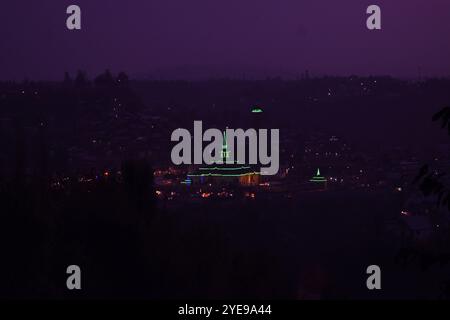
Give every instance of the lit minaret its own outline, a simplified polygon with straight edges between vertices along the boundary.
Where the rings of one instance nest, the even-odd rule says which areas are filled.
[[[320,169],[318,168],[315,176],[310,179],[310,182],[318,183],[322,183],[324,185],[324,189],[328,188],[327,187],[327,179],[325,177],[321,176]]]
[[[229,157],[228,145],[227,144],[226,131],[224,131],[223,136],[223,144],[221,153],[221,157],[223,162],[221,163],[226,163],[226,161]]]

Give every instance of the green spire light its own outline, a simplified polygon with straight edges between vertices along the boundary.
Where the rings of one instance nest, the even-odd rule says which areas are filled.
[[[311,179],[310,178],[310,182],[314,182],[321,183],[328,181],[327,180],[326,178],[321,176],[320,169],[318,168],[315,176]]]
[[[223,134],[223,143],[221,155],[222,159],[228,159],[230,156],[230,154],[228,150],[227,140],[226,135],[226,131],[224,131]]]

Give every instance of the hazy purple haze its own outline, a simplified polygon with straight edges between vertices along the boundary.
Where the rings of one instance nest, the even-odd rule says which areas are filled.
[[[64,71],[74,72],[78,69],[85,69],[90,76],[107,68],[115,72],[124,70],[135,76],[153,75],[190,77],[193,69],[207,76],[224,76],[255,71],[257,75],[270,76],[300,73],[307,68],[313,75],[386,74],[402,77],[417,77],[420,66],[424,76],[446,76],[450,74],[450,0],[385,0],[381,1],[349,0],[336,1],[328,0],[132,0],[126,1],[104,0],[45,0],[33,1],[16,0],[2,3],[0,9],[0,34],[1,38],[0,65],[0,79],[61,79]],[[365,28],[366,9],[369,4],[379,4],[382,10],[382,31],[370,31]],[[76,4],[82,8],[82,31],[70,31],[65,28],[66,6]]]

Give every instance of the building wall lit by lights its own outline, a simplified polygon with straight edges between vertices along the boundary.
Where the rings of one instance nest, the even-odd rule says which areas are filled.
[[[251,167],[247,166],[226,165],[222,165],[202,167],[192,173],[188,174],[188,178],[192,180],[192,184],[213,184],[217,185],[232,184],[237,184],[245,186],[254,186],[259,184],[260,178],[259,180],[260,175],[259,172],[253,171]]]

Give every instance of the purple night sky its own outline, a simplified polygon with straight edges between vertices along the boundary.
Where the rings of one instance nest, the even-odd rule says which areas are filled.
[[[264,76],[276,76],[285,73],[296,74],[308,69],[312,75],[371,75],[387,74],[400,77],[417,77],[420,66],[423,76],[450,76],[450,0],[345,0],[341,1],[321,0],[132,0],[125,1],[105,0],[45,0],[33,1],[15,0],[2,3],[0,13],[0,34],[2,41],[0,57],[0,80],[45,79],[62,79],[64,71],[74,72],[79,69],[86,70],[90,76],[107,68],[115,72],[123,70],[134,76],[162,74],[170,76],[171,70],[201,69],[210,76],[222,76],[254,70]],[[378,4],[382,10],[382,31],[370,31],[366,29],[366,7],[371,4]],[[71,4],[80,5],[82,12],[82,31],[70,31],[66,29],[66,7]]]

